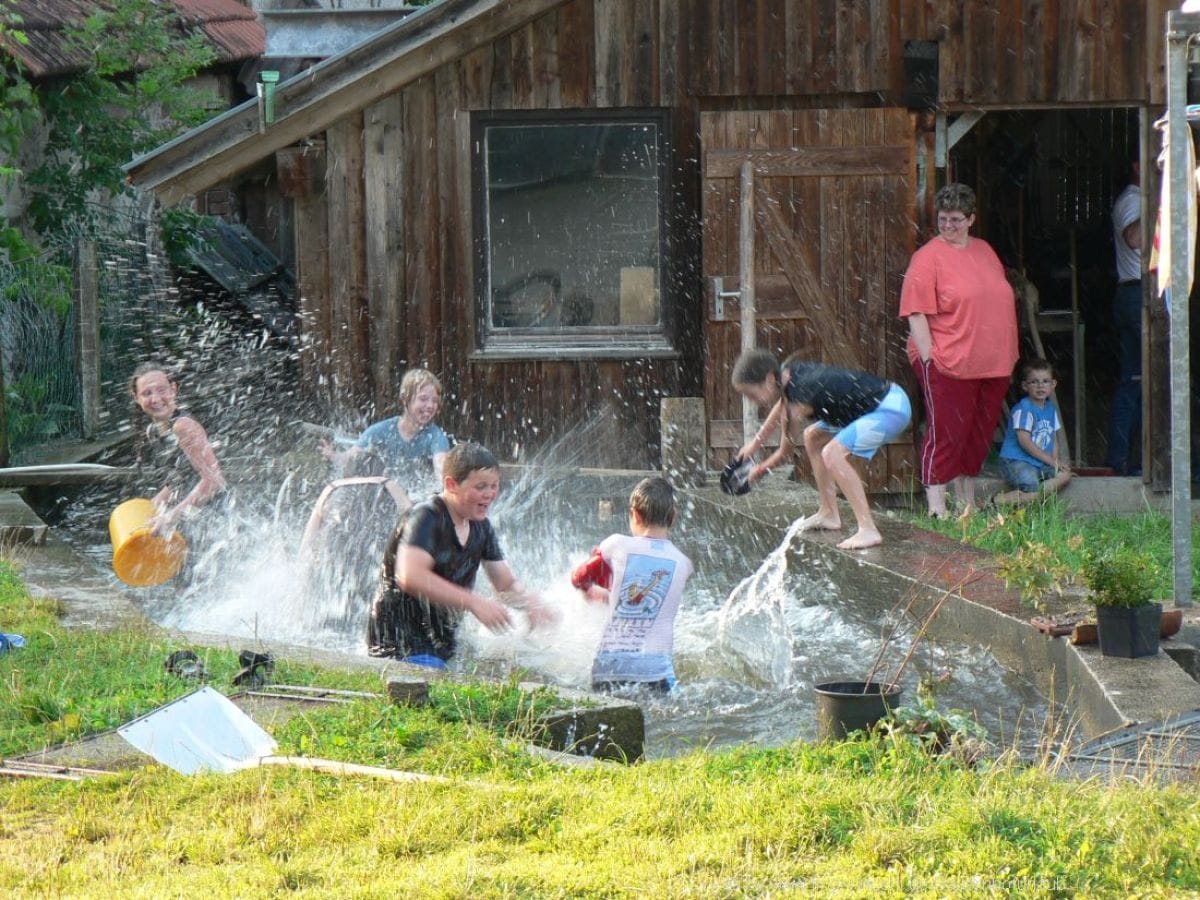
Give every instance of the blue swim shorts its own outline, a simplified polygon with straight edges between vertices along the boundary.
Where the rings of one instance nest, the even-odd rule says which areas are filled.
[[[416,654],[404,657],[399,661],[415,665],[437,669],[446,669],[447,665],[446,661],[435,655],[429,654]]]
[[[1039,491],[1042,482],[1053,477],[1055,473],[1054,466],[1043,463],[1009,459],[1001,457],[998,461],[1001,475],[1005,482],[1015,489],[1028,493],[1035,493]]]
[[[834,434],[834,439],[859,457],[869,460],[875,455],[879,448],[901,434],[908,426],[912,417],[911,403],[907,395],[901,387],[894,384],[876,408],[843,427],[831,426],[822,421],[818,423],[824,430]]]

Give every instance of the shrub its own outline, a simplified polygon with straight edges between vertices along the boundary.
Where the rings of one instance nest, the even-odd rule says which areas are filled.
[[[1084,580],[1091,592],[1091,602],[1098,607],[1134,608],[1152,603],[1154,581],[1158,574],[1156,566],[1146,554],[1127,546],[1122,546],[1098,552],[1090,551],[1084,556],[1082,572]]]

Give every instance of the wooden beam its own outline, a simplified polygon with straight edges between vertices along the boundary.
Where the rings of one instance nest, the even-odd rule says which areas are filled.
[[[321,131],[338,120],[415,81],[443,65],[563,4],[567,0],[447,0],[411,15],[341,55],[330,58],[277,86],[275,96],[276,122],[266,127],[260,122],[256,100],[251,100],[125,166],[131,184],[153,190],[164,204],[172,205],[236,174],[283,148]]]
[[[825,362],[850,369],[866,369],[849,340],[839,340],[842,330],[837,318],[833,298],[823,291],[818,280],[794,245],[795,238],[780,212],[760,186],[755,209],[757,220],[771,249],[792,287],[799,296],[804,310],[815,326],[819,341],[825,352]]]
[[[865,176],[907,172],[910,148],[898,146],[860,146],[856,147],[810,147],[788,150],[714,150],[707,153],[705,178],[739,178],[742,163],[751,162],[755,177],[814,177]]]

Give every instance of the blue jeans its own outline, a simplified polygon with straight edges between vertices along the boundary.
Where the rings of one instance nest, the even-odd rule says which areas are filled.
[[[1000,473],[1005,482],[1011,487],[1026,493],[1035,493],[1039,491],[1043,481],[1055,476],[1055,467],[1038,462],[1033,463],[1021,460],[1015,460],[1002,457],[998,461]]]
[[[1133,446],[1133,437],[1141,427],[1142,409],[1141,379],[1142,371],[1142,291],[1140,282],[1127,282],[1118,286],[1113,303],[1113,322],[1119,338],[1119,379],[1112,401],[1108,445],[1107,465],[1122,475],[1140,473],[1142,467],[1140,446]]]

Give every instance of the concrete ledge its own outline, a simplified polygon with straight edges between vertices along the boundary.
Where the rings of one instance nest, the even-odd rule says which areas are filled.
[[[46,524],[24,501],[17,493],[3,490],[0,494],[0,546],[7,548],[22,546],[40,546],[45,544],[49,530]]]
[[[553,710],[538,716],[536,723],[543,735],[538,742],[550,750],[599,759],[630,763],[640,760],[644,754],[645,731],[643,710],[636,703],[606,695],[591,694],[535,683],[521,683],[520,688],[530,691],[548,688],[570,705],[566,708]]]
[[[798,565],[819,567],[854,603],[882,612],[893,608],[900,599],[915,595],[913,615],[920,620],[947,593],[951,594],[927,632],[932,638],[972,644],[988,650],[1006,667],[1033,682],[1052,702],[1065,708],[1078,727],[1090,738],[1132,723],[1151,721],[1200,708],[1200,685],[1164,651],[1156,657],[1131,660],[1102,657],[1097,647],[1079,646],[1041,634],[1027,622],[1032,612],[995,574],[995,560],[986,552],[893,519],[879,517],[885,545],[863,551],[841,551],[834,546],[844,535],[840,532],[804,532],[796,538],[803,551],[796,556]],[[806,486],[783,483],[740,497],[730,497],[708,488],[688,492],[706,520],[745,535],[747,531],[759,532],[768,552],[780,543],[785,525],[816,507],[816,492]],[[1130,483],[1134,479],[1107,479]]]

